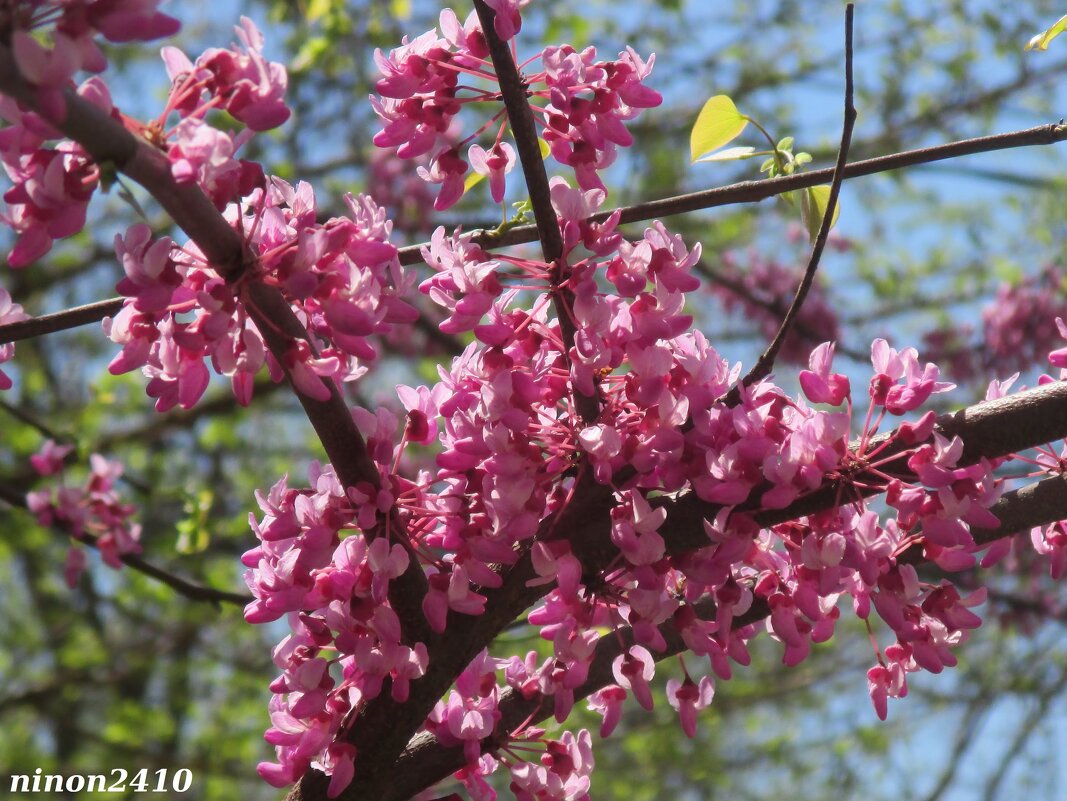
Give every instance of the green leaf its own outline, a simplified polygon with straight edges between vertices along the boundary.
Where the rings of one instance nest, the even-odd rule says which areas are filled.
[[[711,162],[735,160],[747,159],[760,154],[755,152],[755,148],[750,146],[740,146],[718,151],[697,159],[695,163],[704,162]]]
[[[699,157],[723,146],[738,136],[748,124],[748,118],[739,113],[733,101],[727,95],[717,95],[707,101],[699,114],[692,130],[690,139],[691,151],[691,161],[695,163]]]
[[[466,177],[464,183],[464,194],[483,180],[486,176],[483,174],[473,171],[471,171]]]
[[[809,188],[800,194],[800,203],[802,219],[811,239],[814,240],[817,236],[825,215],[830,193],[830,185],[820,185]],[[840,201],[835,207],[831,222],[831,229],[836,224],[840,211]]]
[[[307,8],[306,17],[308,21],[315,21],[325,16],[333,11],[333,4],[332,0],[311,0]]]
[[[1041,33],[1033,37],[1025,47],[1025,51],[1035,50],[1046,51],[1050,42],[1066,30],[1067,30],[1067,15],[1065,15],[1050,27]]]

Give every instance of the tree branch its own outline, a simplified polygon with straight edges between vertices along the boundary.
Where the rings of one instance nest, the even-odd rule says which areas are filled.
[[[834,168],[829,168],[759,181],[746,181],[702,191],[620,208],[622,223],[638,222],[727,205],[757,202],[786,193],[819,185],[833,178]],[[1053,123],[1030,128],[907,151],[851,163],[844,168],[843,181],[974,154],[1025,147],[1053,145],[1067,140],[1067,125]],[[64,330],[99,321],[121,309],[122,298],[112,298],[92,304],[54,313],[29,320],[0,326],[0,344]],[[522,225],[500,234],[488,230],[472,231],[467,236],[481,247],[491,250],[538,240],[537,225]],[[400,263],[407,266],[424,263],[421,252],[428,242],[397,249]],[[612,212],[593,214],[590,221],[603,222]],[[0,92],[5,91],[0,77]]]
[[[487,599],[484,614],[476,617],[449,615],[448,638],[429,650],[429,673],[412,683],[408,702],[399,705],[384,693],[368,703],[356,726],[366,727],[357,746],[362,761],[353,783],[338,796],[343,801],[371,798],[395,798],[390,790],[397,777],[396,762],[434,705],[473,657],[551,589],[551,585],[527,585],[536,575],[528,552],[506,573],[503,587],[482,590]],[[939,417],[936,429],[948,438],[959,435],[965,444],[961,464],[997,458],[1067,436],[1067,382],[1056,382]],[[599,493],[587,492],[584,503],[570,503],[553,523],[555,536],[568,539],[586,574],[594,576],[611,564],[619,552],[610,540],[610,511],[614,502],[611,488],[598,485]],[[703,520],[712,519],[724,507],[701,500],[691,492],[675,497],[662,496],[651,500],[652,506],[666,508],[667,516],[661,527],[669,555],[678,556],[709,545]],[[828,481],[822,488],[799,498],[785,509],[760,511],[755,500],[749,509],[760,526],[767,527],[832,508],[839,503],[839,484]],[[1059,515],[1064,507],[1055,490],[1067,482],[1057,478],[1048,483],[1017,491],[1029,503],[1043,498],[1047,514]],[[288,797],[288,801],[319,801],[326,798],[327,778],[319,771],[309,771]],[[858,481],[872,486],[862,492],[867,497],[881,492],[885,482],[876,475],[863,475]],[[1013,525],[1027,524],[1022,502],[1004,513]],[[895,462],[881,465],[880,470],[908,475],[904,454]],[[906,452],[908,447],[894,441],[880,452],[881,459]],[[892,435],[885,434],[871,448]]]
[[[550,188],[532,113],[529,106],[527,85],[518,70],[509,47],[496,33],[494,22],[496,13],[481,0],[473,0],[500,85],[502,96],[513,133],[528,190],[535,220],[535,226],[545,262],[551,266],[552,299],[565,349],[565,357],[569,363],[575,340],[576,328],[572,313],[574,295],[565,286],[568,276],[562,263],[563,242],[556,214],[551,202]],[[580,419],[588,425],[599,416],[599,403],[595,395],[585,395],[575,386],[575,401]]]
[[[221,590],[192,582],[144,560],[141,556],[134,554],[123,554],[118,557],[126,565],[170,587],[183,596],[195,601],[204,601],[216,604],[223,603],[245,606],[253,600],[250,595]],[[27,510],[25,495],[6,484],[0,484],[0,499],[12,506]],[[76,540],[93,548],[98,548],[96,538],[86,534]],[[56,531],[66,537],[70,537],[69,532],[56,528]]]
[[[854,105],[853,54],[853,32],[854,4],[850,3],[846,6],[845,31],[845,72],[844,117],[840,144],[826,207],[806,268],[793,300],[771,342],[739,384],[728,392],[724,401],[729,406],[736,406],[740,399],[741,388],[750,386],[768,376],[773,368],[776,357],[800,312],[814,279],[833,223],[857,114]]]
[[[997,529],[974,530],[975,540],[983,545],[1037,525],[1067,518],[1067,476],[1055,476],[1005,495],[991,510],[1003,521]],[[423,732],[415,736],[396,762],[395,783],[387,789],[382,801],[405,801],[424,789],[431,787],[466,765],[463,747],[445,747],[431,734]],[[499,706],[501,717],[494,735],[483,742],[483,752],[494,749],[522,724],[536,725],[553,714],[552,696],[536,694],[527,698],[512,688],[503,691]],[[598,642],[587,681],[573,692],[576,702],[615,681],[612,666],[615,659],[635,642],[630,628],[622,628],[618,637],[604,637]],[[688,650],[672,621],[667,621],[658,628],[667,644],[667,649],[651,655],[659,662]],[[751,608],[735,620],[735,629],[750,625],[767,617],[771,611],[761,599],[755,599]],[[698,617],[704,619],[715,619],[715,604],[706,598],[693,605]],[[1035,498],[1042,498],[1041,512],[1034,511]]]
[[[834,168],[825,168],[771,179],[746,181],[621,208],[620,224],[638,222],[727,205],[758,202],[778,195],[827,183],[833,176]],[[952,142],[854,162],[844,168],[844,180],[884,173],[903,168],[976,154],[1022,147],[1051,145],[1067,140],[1067,124],[1053,123],[1026,129]],[[469,237],[484,248],[495,248],[530,242],[537,239],[535,226],[523,224],[496,236],[490,231],[472,231]],[[400,248],[401,264],[413,264],[421,262],[420,245]],[[590,222],[604,222],[613,211],[604,211],[591,216]]]

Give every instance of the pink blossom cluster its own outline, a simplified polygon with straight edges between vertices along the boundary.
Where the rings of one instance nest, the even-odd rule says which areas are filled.
[[[502,139],[506,125],[498,122],[504,113],[502,108],[457,146],[445,136],[464,105],[500,101],[499,92],[461,83],[464,78],[492,86],[498,80],[488,59],[489,51],[476,14],[472,13],[462,25],[451,8],[440,15],[440,35],[435,28],[385,55],[378,51],[375,58],[382,75],[371,103],[384,125],[373,141],[381,148],[394,148],[401,159],[432,153],[430,165],[418,171],[425,181],[441,186],[434,207],[442,211],[461,199],[466,187],[464,176],[471,168],[488,179],[493,200],[501,203],[505,193],[506,175],[517,161],[513,147]],[[609,166],[616,158],[617,148],[632,145],[632,137],[622,123],[636,117],[641,110],[659,105],[662,97],[644,84],[652,68],[654,56],[645,61],[630,47],[614,61],[599,61],[594,47],[578,52],[568,46],[546,48],[541,55],[542,71],[524,77],[531,97],[545,102],[530,105],[554,160],[571,167],[582,189],[605,188],[597,172]],[[515,35],[521,23],[518,12],[524,2],[496,0],[495,30],[505,41]],[[469,146],[465,160],[461,149],[496,123],[496,135],[488,150],[475,142]]]
[[[729,679],[732,662],[749,664],[747,641],[758,633],[756,626],[734,624],[756,602],[768,607],[767,631],[784,644],[784,662],[795,665],[832,634],[846,596],[863,619],[876,612],[896,638],[871,678],[872,696],[881,715],[885,698],[904,695],[907,671],[941,671],[977,620],[969,610],[982,596],[961,597],[950,584],[926,585],[900,556],[914,546],[948,571],[972,566],[976,547],[969,527],[995,524],[988,510],[1000,491],[987,462],[960,467],[962,443],[934,432],[932,413],[900,426],[888,440],[874,437],[884,418],[918,411],[935,394],[951,388],[933,364],[921,364],[914,349],[896,350],[880,339],[873,344],[869,410],[858,450],[849,446],[852,400],[849,380],[833,370],[833,346],[817,347],[800,379],[806,397],[790,397],[768,380],[744,388],[735,407],[720,402],[739,374],[696,332],[684,310],[685,295],[699,286],[691,271],[701,254],[656,222],[636,242],[616,232],[617,215],[597,226],[587,222],[604,198],[600,189],[581,191],[556,178],[551,189],[565,244],[558,266],[489,253],[439,229],[423,255],[436,272],[421,288],[447,310],[446,331],[473,331],[475,340],[432,387],[402,388],[399,398],[409,413],[399,451],[386,446],[397,423],[379,417],[360,426],[373,433],[375,458],[430,584],[422,609],[432,629],[443,631],[450,614],[481,615],[485,601],[478,588],[499,587],[502,570],[530,547],[534,570],[549,592],[527,618],[554,647],[550,657],[513,658],[502,668],[507,686],[551,698],[556,720],[567,719],[604,631],[628,627],[637,642],[615,661],[616,682],[590,699],[611,731],[628,696],[651,708],[656,652],[666,647],[662,627],[673,625],[696,656],[708,658],[703,671],[692,665],[668,694],[687,734],[714,694],[714,678]],[[610,533],[620,557],[599,585],[589,584],[569,543],[541,530],[573,489],[572,466],[580,455],[603,484],[630,467],[635,475],[617,490]],[[481,755],[481,742],[515,734],[494,731],[499,693],[485,654],[468,669],[483,678],[461,681],[424,724],[441,742],[464,746],[468,764],[461,774],[472,788],[498,763]],[[287,548],[312,532],[327,533],[311,519],[284,527],[285,549],[254,572],[255,609],[272,608],[271,614],[316,606],[320,572],[338,564],[332,531],[307,565]],[[660,493],[691,493],[722,510],[706,526],[710,546],[680,555],[670,551]],[[837,482],[847,506],[765,529],[754,521],[754,509],[781,509],[829,481]],[[577,331],[571,348],[563,340],[546,290],[519,307],[520,290],[548,284],[554,269],[567,276]],[[406,443],[436,444],[436,472],[403,483],[394,471]],[[576,422],[574,392],[583,386],[598,393],[601,414],[587,425]],[[867,482],[888,487],[889,520],[864,508]],[[276,778],[293,778],[305,763],[282,749]],[[707,597],[716,602],[713,620],[695,614],[693,605]],[[359,526],[365,533],[386,507],[375,494],[372,513]],[[356,653],[352,664],[382,667],[375,656]],[[348,708],[324,729],[338,732]],[[265,550],[275,535],[258,526]],[[349,628],[326,623],[329,634]]]
[[[1067,316],[1067,300],[1064,295],[1066,276],[1060,268],[1049,265],[1039,272],[1014,283],[1004,282],[998,287],[995,298],[983,307],[980,341],[974,342],[975,328],[967,324],[937,328],[924,336],[924,351],[929,357],[946,364],[952,376],[962,381],[972,380],[983,374],[1005,375],[1015,371],[1026,371],[1041,363],[1057,343],[1059,336],[1055,322],[1056,318]]]
[[[80,145],[65,139],[53,147],[48,143],[59,135],[40,114],[21,110],[13,100],[3,97],[0,101],[0,118],[8,123],[0,132],[0,161],[13,186],[2,195],[8,209],[0,212],[0,220],[17,234],[17,239],[7,258],[8,265],[14,268],[25,267],[50,252],[54,240],[72,236],[84,227],[88,204],[99,183],[100,170]],[[110,114],[114,111],[107,85],[98,77],[91,77],[78,88],[77,94]]]
[[[262,54],[264,38],[250,18],[242,17],[240,25],[235,28],[239,42],[230,49],[210,48],[194,62],[175,47],[164,47],[162,54],[172,85],[168,101],[158,120],[146,127],[146,135],[165,144],[173,175],[180,182],[196,182],[221,210],[263,184],[262,168],[257,164],[235,158],[235,154],[256,132],[268,130],[284,123],[291,115],[284,98],[287,87],[287,72],[281,63],[267,61]],[[224,110],[248,127],[235,134],[210,126],[204,119],[211,109]],[[164,134],[168,118],[175,111],[181,121]]]
[[[148,41],[177,33],[179,21],[156,10],[160,0],[77,0],[12,0],[0,14],[0,32],[9,44],[19,73],[33,86],[40,114],[25,111],[9,98],[0,98],[0,117],[9,125],[0,131],[0,160],[14,186],[3,195],[9,209],[0,215],[0,220],[19,236],[7,260],[11,267],[24,267],[48,253],[54,240],[72,235],[84,227],[87,203],[98,185],[99,170],[80,146],[65,139],[54,147],[45,147],[45,141],[60,138],[49,121],[59,121],[64,113],[63,91],[73,87],[72,77],[80,71],[102,72],[108,64],[94,37],[98,34],[113,42]],[[110,114],[114,112],[106,85],[98,78],[89,79],[78,88],[77,93]]]
[[[591,736],[585,730],[551,739],[529,722],[502,730],[509,698],[535,699],[562,724],[585,693],[599,645],[616,646],[611,683],[588,695],[605,737],[616,728],[628,698],[651,710],[657,660],[678,637],[690,652],[666,695],[688,737],[734,665],[750,664],[748,643],[763,630],[781,644],[784,664],[797,665],[833,633],[844,608],[870,624],[876,663],[866,676],[877,715],[906,693],[909,672],[941,672],[977,625],[981,591],[965,596],[950,580],[922,581],[913,563],[922,557],[950,573],[972,567],[980,550],[971,529],[995,527],[996,463],[965,461],[963,442],[936,429],[930,399],[953,387],[914,350],[875,339],[858,443],[849,442],[856,420],[851,380],[833,367],[834,345],[793,346],[788,355],[807,364],[794,397],[767,379],[750,383],[696,330],[686,307],[702,252],[656,221],[635,238],[618,231],[620,212],[592,224],[607,195],[599,174],[632,139],[623,123],[661,99],[643,84],[652,66],[629,49],[613,61],[598,61],[594,50],[560,46],[541,52],[542,72],[527,77],[533,109],[554,159],[574,169],[577,187],[557,176],[549,186],[564,248],[553,264],[487,250],[440,227],[422,253],[432,273],[418,289],[447,313],[441,330],[473,339],[431,385],[397,388],[403,419],[386,408],[351,410],[380,480],[344,487],[332,467],[312,466],[308,488],[290,488],[286,476],[257,498],[261,514],[249,517],[258,545],[241,556],[254,600],[244,610],[248,623],[286,622],[289,631],[275,648],[268,740],[277,756],[257,769],[274,786],[293,784],[311,767],[329,774],[331,798],[348,788],[361,766],[350,728],[368,704],[384,695],[401,704],[432,665],[430,644],[410,638],[389,595],[399,579],[419,571],[426,630],[442,635],[455,621],[485,614],[490,595],[524,559],[526,587],[543,595],[525,618],[547,644],[544,655],[497,657],[483,649],[460,673],[420,726],[442,745],[461,749],[466,765],[456,774],[476,801],[496,798],[487,777],[503,765],[519,801],[584,801],[590,794]],[[377,354],[372,340],[412,323],[414,277],[400,267],[389,218],[369,197],[345,197],[349,216],[319,223],[312,187],[272,178],[235,155],[248,136],[285,120],[285,70],[262,57],[263,37],[244,19],[234,50],[210,50],[194,62],[172,48],[163,53],[172,81],[171,98],[157,122],[132,127],[167,153],[175,179],[202,187],[248,246],[244,275],[226,275],[198,249],[136,225],[115,239],[126,303],[104,329],[122,348],[110,371],[144,370],[158,410],[195,405],[215,372],[230,378],[238,402],[249,402],[254,377],[264,366],[308,397],[325,400],[333,383],[357,380]],[[431,156],[422,178],[442,186],[434,205],[445,209],[462,195],[470,162],[500,202],[516,154],[503,137],[502,109],[458,146],[451,128],[464,103],[500,101],[498,91],[462,85],[460,80],[495,81],[478,19],[442,12],[441,27],[376,58],[383,76],[374,108],[385,123],[375,142],[405,158]],[[20,235],[15,262],[28,260],[77,223],[99,175],[75,145],[46,149],[48,118],[3,105],[13,124],[0,138],[5,164],[16,179],[10,221]],[[100,548],[109,564],[138,549],[138,528],[113,488],[121,468],[95,455],[86,487],[35,491],[26,500],[38,518]],[[775,329],[796,281],[777,263],[756,261],[727,302],[760,312]],[[279,291],[308,333],[280,357],[267,352],[262,328],[276,323],[255,306],[254,281]],[[568,540],[555,524],[589,482],[598,482],[612,506],[587,532],[602,543]],[[832,340],[837,322],[816,290],[808,298],[800,329]],[[67,86],[57,52],[25,56],[25,69],[49,87]],[[523,0],[492,0],[497,35],[508,40],[520,29]],[[1062,574],[1067,544],[1060,527],[1033,533],[1034,546]],[[700,541],[681,541],[667,519],[687,503],[704,519]],[[835,507],[782,523],[781,509],[829,490]],[[70,447],[47,443],[31,462],[40,475],[59,474]],[[150,31],[167,26],[150,2],[119,3]],[[249,128],[234,136],[205,122],[217,107]],[[93,78],[78,90],[110,114],[113,110],[104,85]],[[411,471],[408,448],[432,454],[432,466]],[[1062,472],[1063,459],[1049,452],[1037,461],[1045,472]],[[614,549],[591,571],[586,545]],[[1053,351],[1051,364],[1067,370],[1067,349]],[[116,4],[63,3],[102,13]],[[499,122],[489,148],[474,141]],[[4,294],[0,319],[19,314]],[[884,512],[867,506],[875,494],[884,495]],[[1004,555],[1001,545],[985,555],[984,565]],[[67,562],[74,577],[84,555]]]
[[[394,700],[405,701],[410,681],[424,675],[428,655],[422,642],[409,647],[401,643],[400,621],[388,602],[389,583],[407,569],[409,552],[388,534],[371,540],[355,530],[371,531],[392,503],[391,493],[362,487],[345,491],[332,470],[315,467],[311,473],[312,490],[289,489],[284,478],[266,495],[257,495],[263,518],[250,520],[261,545],[243,555],[247,582],[256,599],[244,611],[249,623],[265,623],[287,615],[292,632],[274,650],[274,662],[282,672],[271,686],[275,695],[270,706],[272,726],[264,736],[276,747],[278,763],[261,763],[259,773],[277,787],[293,783],[312,765],[331,773],[331,798],[351,781],[357,754],[343,739],[345,721],[388,686]]]
[[[1035,552],[1048,559],[1050,577],[1057,580],[1067,575],[1067,520],[1059,520],[1045,526],[1034,527],[1030,532],[1030,540]],[[1040,448],[1033,458],[1016,455],[1017,459],[1030,462],[1035,466],[1037,475],[1063,476],[1067,471],[1067,440],[1064,440],[1058,453],[1051,445]],[[1060,369],[1059,380],[1067,380],[1067,345],[1051,351],[1048,355],[1048,359],[1052,366]],[[1054,322],[1060,339],[1067,340],[1067,324],[1062,317],[1055,317]],[[1055,380],[1052,375],[1042,375],[1039,383],[1047,383]]]
[[[150,380],[147,389],[161,412],[176,405],[189,409],[202,395],[211,379],[206,358],[216,373],[229,377],[237,400],[245,406],[251,399],[254,376],[266,363],[274,380],[281,380],[283,368],[303,394],[323,401],[330,392],[321,379],[343,382],[359,377],[377,354],[368,337],[389,333],[394,324],[412,322],[416,311],[402,299],[412,281],[398,264],[396,247],[388,242],[391,224],[369,197],[345,197],[350,216],[317,223],[315,199],[309,184],[301,183],[295,188],[275,177],[226,210],[231,222],[248,233],[248,244],[257,257],[256,277],[280,288],[311,336],[311,341],[296,340],[280,362],[265,347],[262,334],[253,321],[240,284],[237,294],[190,242],[179,249],[167,236],[153,241],[148,227],[138,223],[116,239],[116,250],[127,276],[116,287],[128,299],[116,318],[105,322],[105,332],[123,348],[108,367],[115,375],[141,367]]]
[[[58,476],[60,483],[56,486],[29,492],[26,496],[27,507],[41,525],[62,530],[78,543],[90,544],[99,551],[105,563],[116,570],[122,566],[121,556],[141,553],[141,526],[131,520],[136,507],[123,502],[115,486],[123,471],[122,464],[97,454],[90,455],[90,472],[83,485],[68,485],[61,480],[65,477],[67,456],[74,450],[74,445],[59,445],[50,438],[30,460],[31,466],[40,477]],[[78,545],[72,545],[68,551],[64,574],[68,585],[73,588],[87,564],[86,551]]]
[[[77,71],[102,72],[107,66],[107,60],[94,38],[98,33],[111,42],[149,41],[173,35],[181,28],[177,20],[156,10],[161,0],[32,0],[12,0],[6,4],[0,19],[5,39],[10,35],[10,45],[20,73],[37,88],[41,105],[55,109],[58,101],[56,93],[68,86]]]
[[[789,267],[777,260],[750,251],[743,260],[737,253],[729,251],[720,255],[716,269],[717,277],[708,281],[708,288],[729,312],[743,315],[769,341],[775,334],[800,282],[801,274],[799,267]],[[779,354],[780,361],[804,365],[813,346],[820,342],[837,340],[840,332],[839,318],[822,283],[816,279],[809,292],[794,326],[785,340]]]
[[[177,21],[155,11],[156,0],[132,0],[118,4],[100,0],[76,3],[32,3],[42,18],[56,24],[49,32],[54,41],[51,50],[38,42],[28,29],[16,28],[12,35],[13,54],[23,76],[38,88],[38,113],[25,111],[9,98],[0,99],[0,117],[10,124],[0,131],[0,160],[14,186],[3,195],[8,207],[0,219],[19,235],[7,261],[12,267],[23,267],[47,254],[55,240],[74,234],[84,228],[87,206],[100,181],[100,169],[79,145],[62,138],[50,122],[58,122],[65,112],[60,91],[71,85],[71,76],[81,68],[99,72],[107,65],[91,36],[96,29],[114,41],[157,38],[177,31]],[[158,120],[143,126],[114,109],[107,85],[98,77],[87,79],[76,93],[168,152],[175,178],[180,182],[196,181],[220,209],[264,184],[260,165],[236,159],[235,154],[254,132],[278,126],[290,116],[284,101],[287,78],[283,65],[266,61],[262,55],[263,38],[251,20],[244,18],[236,30],[241,44],[230,50],[211,49],[193,63],[174,47],[164,48],[164,59],[173,82],[169,100]],[[210,126],[203,118],[213,108],[224,109],[249,128],[235,135]],[[177,111],[182,120],[169,131],[164,131],[170,113]]]

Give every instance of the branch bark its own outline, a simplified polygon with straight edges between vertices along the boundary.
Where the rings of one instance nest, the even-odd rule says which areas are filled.
[[[854,103],[853,56],[853,31],[854,5],[850,3],[846,7],[845,36],[845,71],[844,116],[841,139],[826,206],[815,241],[800,284],[775,336],[742,381],[727,394],[726,404],[733,407],[739,402],[741,387],[748,387],[768,376],[773,368],[777,356],[799,314],[814,280],[834,219],[857,114]]]
[[[997,529],[974,531],[976,542],[988,543],[1044,522],[1067,518],[1067,476],[1055,476],[1004,496],[992,510],[1003,521]],[[394,773],[395,781],[385,792],[382,801],[405,801],[423,789],[432,786],[467,764],[462,747],[444,747],[433,735],[424,732],[415,736],[397,760]],[[497,739],[525,724],[535,725],[549,718],[553,711],[552,697],[537,693],[527,698],[512,688],[503,691],[499,706],[501,719],[497,725]],[[604,637],[597,645],[587,681],[573,692],[576,703],[615,681],[612,668],[615,658],[634,643],[632,631],[628,628],[620,631],[620,637]],[[669,621],[658,628],[667,644],[666,650],[654,653],[653,657],[657,663],[687,650],[673,623]],[[736,620],[735,629],[766,619],[771,610],[758,598],[749,610]],[[715,604],[706,598],[693,606],[697,616],[703,619],[715,619]],[[489,750],[498,745],[492,737],[483,742],[483,750]],[[1035,512],[1035,501],[1038,497],[1040,511]]]

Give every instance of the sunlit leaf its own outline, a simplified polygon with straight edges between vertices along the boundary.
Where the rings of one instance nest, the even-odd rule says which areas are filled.
[[[1048,49],[1049,43],[1067,29],[1067,14],[1058,20],[1050,27],[1032,38],[1024,49],[1028,51],[1033,50],[1037,50],[1044,51]]]
[[[466,177],[464,181],[464,193],[465,193],[482,181],[486,177],[484,174],[473,171],[471,171]]]
[[[807,189],[799,194],[802,219],[812,241],[817,236],[825,215],[831,189],[830,185],[818,185]],[[831,229],[836,223],[840,213],[840,201],[835,207],[831,222]]]
[[[692,130],[690,139],[691,151],[691,161],[696,162],[699,157],[723,146],[738,136],[748,124],[748,118],[739,113],[734,103],[727,95],[718,95],[708,100],[700,112]]]
[[[696,160],[697,163],[704,162],[715,162],[746,159],[758,154],[755,153],[755,148],[750,146],[740,146],[717,151]]]

